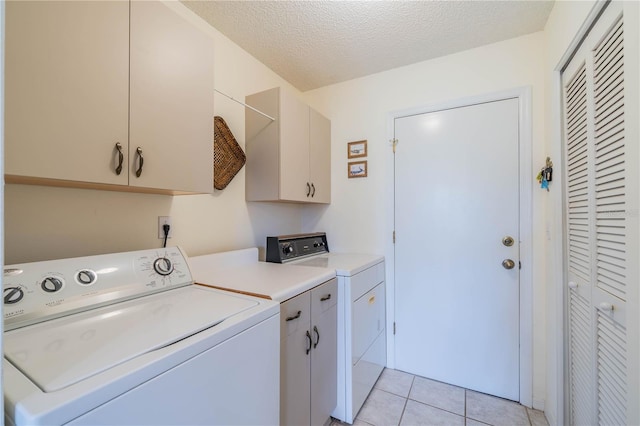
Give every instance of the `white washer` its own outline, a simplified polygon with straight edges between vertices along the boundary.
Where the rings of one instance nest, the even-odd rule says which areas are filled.
[[[266,262],[284,263],[291,265],[329,268],[335,270],[338,282],[338,402],[332,416],[344,422],[353,423],[364,402],[375,384],[386,364],[386,332],[385,269],[383,256],[368,254],[347,254],[330,252],[325,233],[312,233],[267,238]]]
[[[208,424],[278,424],[279,418],[279,304],[270,301],[194,285],[185,256],[178,247],[5,266],[4,280],[4,378],[5,420],[7,424]]]

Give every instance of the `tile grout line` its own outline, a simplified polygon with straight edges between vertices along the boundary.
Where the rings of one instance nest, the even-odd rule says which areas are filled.
[[[405,400],[402,412],[400,418],[398,422],[398,426],[402,423],[402,419],[404,416],[406,408],[409,398],[409,396],[413,387],[413,384],[415,380],[416,375],[413,375],[410,387],[406,397]]]
[[[529,413],[529,411],[526,406],[525,408],[524,406],[527,417],[530,426],[534,424],[533,423],[531,419],[531,417]]]

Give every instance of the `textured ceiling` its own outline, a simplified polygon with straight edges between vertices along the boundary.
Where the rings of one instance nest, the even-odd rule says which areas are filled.
[[[542,30],[553,6],[553,1],[298,1],[184,1],[183,3],[240,46],[300,90],[304,91],[496,42]]]

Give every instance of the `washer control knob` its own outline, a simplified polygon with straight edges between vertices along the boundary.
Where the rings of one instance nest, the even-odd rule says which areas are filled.
[[[62,287],[63,283],[61,279],[53,276],[49,276],[42,280],[40,286],[45,292],[52,293],[59,291]]]
[[[4,300],[4,304],[14,304],[20,301],[24,296],[24,292],[22,288],[18,287],[8,287],[4,289],[3,296]]]
[[[95,272],[87,269],[83,269],[85,270],[80,270],[76,275],[76,279],[79,284],[85,285],[89,285],[95,283],[97,279],[97,276]]]
[[[161,275],[166,276],[172,273],[174,269],[174,265],[172,264],[171,260],[165,257],[160,257],[155,260],[153,264],[154,269],[157,273]]]
[[[294,250],[293,246],[292,246],[288,244],[287,245],[283,245],[283,249],[282,247],[283,252],[285,255],[292,254]]]

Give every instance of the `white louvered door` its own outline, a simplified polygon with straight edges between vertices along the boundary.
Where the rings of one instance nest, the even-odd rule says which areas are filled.
[[[638,360],[629,358],[629,345],[637,349],[637,324],[629,324],[627,316],[629,293],[637,295],[638,279],[637,263],[638,253],[637,211],[638,175],[637,142],[630,144],[625,126],[628,113],[625,109],[625,96],[629,95],[625,78],[625,28],[622,4],[614,2],[608,5],[563,73],[566,183],[565,193],[568,291],[567,297],[569,417],[573,425],[625,425],[637,418],[637,410],[628,408],[630,399],[637,401],[638,391],[629,379],[629,371],[637,371]],[[628,335],[628,326],[633,327],[634,335]],[[635,295],[630,305],[637,306]]]

